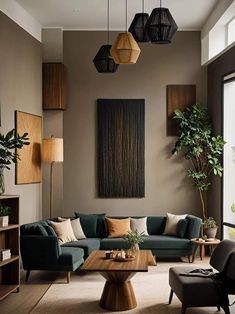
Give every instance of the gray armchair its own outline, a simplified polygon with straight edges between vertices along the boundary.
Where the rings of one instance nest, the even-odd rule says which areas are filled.
[[[182,314],[185,314],[188,307],[210,307],[214,306],[218,308],[219,311],[221,306],[226,314],[230,314],[228,295],[235,294],[235,241],[227,240],[223,240],[216,248],[213,253],[210,260],[210,265],[219,272],[217,275],[212,277],[206,277],[184,276],[180,274],[187,273],[196,268],[194,267],[174,267],[169,269],[169,283],[171,290],[169,300],[169,304],[171,304],[172,298],[174,293],[182,303]]]

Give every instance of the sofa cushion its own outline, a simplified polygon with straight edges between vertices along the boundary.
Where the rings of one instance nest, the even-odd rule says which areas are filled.
[[[172,236],[162,235],[151,235],[153,236],[144,237],[144,242],[140,244],[140,248],[143,249],[149,249],[153,250],[158,249],[190,249],[192,245],[191,241],[188,239],[183,239]]]
[[[72,265],[84,257],[84,252],[82,249],[78,248],[65,247],[61,247],[62,251],[62,253],[59,258],[59,264],[66,266],[68,265]]]
[[[72,228],[70,219],[60,222],[59,223],[51,221],[51,225],[54,229],[56,233],[59,240],[60,245],[61,244],[72,241],[76,241],[76,237],[75,236]]]
[[[97,216],[97,224],[96,233],[98,238],[103,238],[108,236],[108,230],[107,225],[105,220],[106,214],[104,213],[100,214],[91,214],[89,215]],[[81,214],[77,212],[74,213],[76,218],[79,218]]]
[[[147,219],[147,226],[148,234],[151,235],[161,235],[164,231],[166,221],[166,217],[164,216],[148,216]]]
[[[25,224],[20,227],[21,233],[21,235],[41,235],[39,229],[35,228],[39,225],[45,227],[43,226],[48,226],[48,224],[47,220],[43,220],[41,221],[37,221],[39,222]]]
[[[37,235],[48,236],[48,233],[44,226],[43,226],[39,224],[33,229],[35,229],[34,232],[35,232],[34,235]]]
[[[168,213],[167,214],[167,218],[164,233],[162,234],[167,235],[176,235],[177,224],[181,219],[185,219],[187,215],[176,215]]]
[[[47,232],[48,236],[53,236],[57,237],[57,235],[55,231],[51,226],[47,225],[48,226],[44,226],[44,227]]]
[[[131,218],[130,225],[131,225],[131,229],[132,231],[136,231],[136,229],[139,234],[148,235],[147,226],[147,217],[143,217],[141,218]]]
[[[120,219],[116,219],[108,218],[106,217],[107,226],[108,226],[109,237],[122,237],[128,234],[128,233],[131,229],[130,228],[130,218]]]
[[[186,233],[188,225],[188,219],[182,219],[178,221],[176,228],[176,236],[180,238],[185,238]]]
[[[75,216],[76,218],[80,218],[80,222],[84,233],[87,238],[94,238],[98,237],[97,230],[97,226],[98,216],[94,214],[84,214],[76,212],[75,211]]]
[[[173,236],[155,235],[157,236],[151,235],[153,236],[149,236],[143,237],[144,242],[140,244],[140,248],[143,249],[148,249],[152,250],[161,249],[190,249],[192,244],[190,240],[188,239],[181,239]],[[105,250],[118,249],[128,249],[130,246],[127,241],[122,238],[111,238],[107,239],[102,239],[100,243],[101,249]]]
[[[80,248],[84,250],[84,254],[85,258],[94,250],[99,250],[100,248],[100,239],[96,238],[91,238],[87,239],[83,239],[76,241],[66,243],[61,246],[64,247],[75,247]]]
[[[104,250],[121,249],[129,249],[130,247],[129,243],[125,240],[122,238],[103,238],[105,239],[101,239],[100,244],[100,249]]]

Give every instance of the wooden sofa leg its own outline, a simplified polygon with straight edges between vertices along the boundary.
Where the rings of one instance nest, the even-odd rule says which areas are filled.
[[[187,256],[189,264],[190,262],[191,264],[191,256]]]
[[[173,290],[171,288],[169,299],[169,304],[171,304],[173,296]]]
[[[30,274],[30,270],[27,270],[26,272],[26,276],[25,281],[27,284]]]
[[[221,310],[219,305],[218,307],[217,305],[217,310],[220,311]]]
[[[67,272],[67,282],[69,285],[70,281],[70,272]]]

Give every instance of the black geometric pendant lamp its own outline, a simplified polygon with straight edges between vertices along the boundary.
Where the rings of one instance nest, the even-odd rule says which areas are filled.
[[[107,0],[107,44],[101,46],[94,59],[93,58],[93,62],[96,68],[99,73],[114,73],[116,72],[118,68],[118,64],[115,63],[110,53],[110,48],[111,50],[112,45],[109,44],[109,0]]]
[[[152,43],[161,44],[166,44],[171,43],[172,38],[176,31],[177,31],[178,27],[172,16],[170,12],[167,8],[162,8],[161,4],[161,0],[160,1],[160,7],[158,8],[153,9],[153,10],[146,24],[146,30]]]
[[[129,28],[129,32],[132,33],[133,36],[137,42],[149,42],[149,37],[147,31],[145,27],[147,21],[149,17],[149,15],[148,13],[144,13],[144,0],[142,0],[142,13],[136,13],[132,22]]]

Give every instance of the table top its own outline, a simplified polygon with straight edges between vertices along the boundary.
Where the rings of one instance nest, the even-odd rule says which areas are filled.
[[[99,250],[94,250],[88,257],[85,261],[83,265],[80,269],[88,271],[100,271],[98,272],[107,271],[123,271],[144,272],[148,272],[148,266],[156,266],[156,263],[151,251],[152,250],[142,250],[138,251],[134,260],[122,262],[111,259],[106,259],[105,255],[105,251]]]
[[[216,239],[211,240],[207,241],[209,240],[202,240],[200,237],[199,240],[196,238],[190,240],[195,244],[208,245],[212,244],[211,245],[219,244],[220,242],[220,240],[215,238]]]

